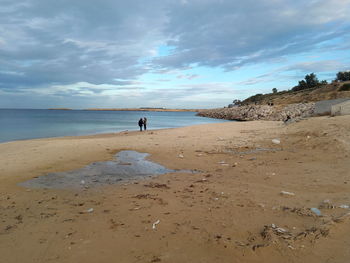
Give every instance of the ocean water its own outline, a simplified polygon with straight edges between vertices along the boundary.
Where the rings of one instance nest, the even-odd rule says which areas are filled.
[[[146,117],[148,120],[147,126],[148,130],[166,128],[173,128],[201,124],[225,122],[224,120],[213,119],[195,116],[196,112],[152,112],[130,111],[97,111],[75,110],[44,110],[12,109],[0,109],[0,142],[5,142],[17,140],[53,137],[86,135],[118,132],[127,130],[132,131],[139,130],[138,123],[139,118]]]

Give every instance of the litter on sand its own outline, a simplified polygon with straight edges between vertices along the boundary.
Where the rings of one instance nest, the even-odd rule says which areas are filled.
[[[278,139],[272,139],[272,143],[276,144],[280,144],[280,140]]]
[[[281,195],[290,196],[295,196],[295,193],[285,191],[281,191],[280,193]]]
[[[310,210],[318,216],[321,216],[321,211],[317,208],[311,208]]]
[[[157,226],[160,222],[159,218],[157,221],[153,223],[152,228],[154,231],[156,228],[156,224]]]

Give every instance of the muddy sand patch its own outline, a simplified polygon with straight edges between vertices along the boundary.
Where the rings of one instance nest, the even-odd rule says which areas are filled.
[[[144,159],[150,154],[146,153],[141,153],[134,151],[121,151],[115,155],[115,159],[110,161],[100,162],[95,162],[80,169],[64,172],[50,173],[46,175],[37,177],[19,184],[19,185],[27,188],[38,189],[42,188],[53,189],[81,189],[94,187],[113,184],[132,180],[141,179],[168,173],[181,172],[194,172],[189,170],[173,170],[151,161]]]

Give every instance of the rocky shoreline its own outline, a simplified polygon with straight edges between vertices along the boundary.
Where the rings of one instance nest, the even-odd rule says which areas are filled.
[[[201,111],[197,113],[198,116],[230,120],[248,121],[257,120],[284,121],[289,116],[293,119],[297,119],[302,118],[309,117],[313,115],[315,108],[315,103],[300,103],[296,104],[290,104],[285,106],[279,105],[275,106],[263,105],[250,105],[240,106],[229,108],[221,108],[206,110]]]

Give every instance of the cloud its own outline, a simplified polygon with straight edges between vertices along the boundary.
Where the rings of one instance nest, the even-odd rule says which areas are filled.
[[[169,14],[169,20],[166,30],[170,39],[167,44],[175,47],[171,55],[155,58],[152,62],[162,68],[178,68],[195,65],[214,67],[223,67],[227,70],[233,70],[248,64],[270,61],[282,56],[306,52],[316,49],[321,43],[350,34],[349,25],[350,0],[343,0],[293,1],[286,1],[278,0],[272,1],[266,0],[228,1],[195,0],[188,1],[186,5],[180,4],[173,4]]]
[[[188,71],[198,67],[221,68],[227,71],[238,70],[247,65],[281,62],[285,57],[306,53],[319,54],[328,50],[348,50],[349,46],[345,40],[350,39],[350,0],[315,0],[311,1],[297,0],[180,0],[150,0],[145,4],[145,0],[100,0],[51,1],[43,0],[26,0],[20,1],[0,0],[0,89],[7,94],[11,92],[26,94],[31,91],[32,96],[55,94],[65,98],[86,97],[85,103],[93,96],[107,96],[106,94],[119,94],[125,99],[128,93],[135,97],[161,94],[169,103],[174,93],[180,100],[181,94],[174,91],[150,91],[137,81],[143,75],[149,73],[161,75],[153,84],[162,86],[174,77],[186,81],[193,81],[200,76],[206,77],[200,73],[196,74]],[[347,65],[334,59],[330,59],[321,65],[316,62],[306,62],[280,67],[287,71],[329,71]],[[205,91],[200,85],[188,87],[179,86],[181,91],[195,96],[204,91],[209,96],[220,90],[231,92],[229,85],[220,88],[219,83],[208,81]],[[252,85],[269,80],[269,76],[259,76],[245,81],[241,85]],[[163,52],[158,52],[162,46]]]
[[[283,80],[290,79],[296,81],[300,79],[305,75],[313,72],[318,74],[323,73],[326,77],[329,72],[329,78],[334,78],[335,76],[333,72],[335,72],[348,69],[344,63],[336,60],[319,60],[317,61],[306,61],[292,64],[287,66],[279,67],[273,70],[263,74],[246,79],[246,80],[235,83],[237,85],[243,85],[247,86],[271,82],[277,79]],[[295,73],[290,76],[290,72]]]
[[[60,84],[65,85],[84,81],[95,84],[107,83],[112,84],[119,84],[115,79],[132,79],[148,71],[138,63],[141,58],[152,54],[152,49],[160,43],[161,39],[159,24],[163,24],[164,15],[159,10],[148,5],[144,5],[142,1],[102,1],[97,4],[94,0],[74,1],[62,1],[55,3],[50,3],[44,0],[32,1],[26,0],[21,4],[13,3],[13,1],[2,1],[2,7],[0,19],[0,71],[5,77],[0,79],[0,88],[9,87],[41,87],[46,88],[50,85]],[[7,74],[3,72],[11,72],[14,74]]]
[[[187,74],[183,75],[181,74],[176,77],[179,79],[184,79],[191,80],[199,77],[199,75],[195,74]]]
[[[285,71],[292,71],[294,70],[304,72],[322,72],[339,71],[347,67],[343,63],[339,61],[335,60],[323,60],[321,61],[312,61],[297,63],[289,66],[285,68]]]

